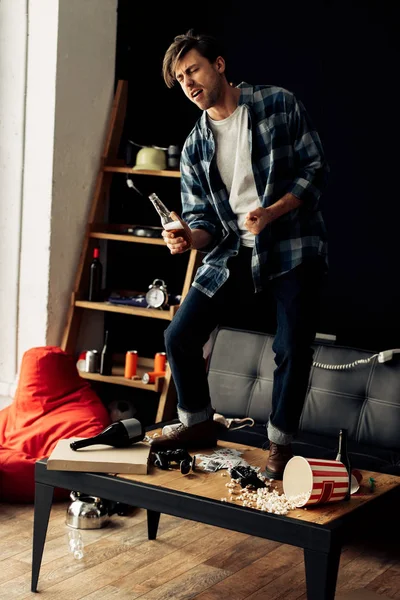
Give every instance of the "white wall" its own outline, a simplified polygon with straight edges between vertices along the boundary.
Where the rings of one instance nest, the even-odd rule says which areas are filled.
[[[16,336],[18,312],[20,244],[20,236],[22,203],[25,109],[26,67],[27,39],[27,0],[3,0],[0,4],[0,332],[0,397],[8,398],[12,393],[11,387],[14,381],[17,368],[17,357]]]
[[[30,347],[60,343],[85,227],[86,218],[101,154],[113,94],[115,62],[117,0],[0,0],[0,11],[0,329],[2,333],[0,347],[0,406],[9,403],[14,390],[17,372],[23,353]]]
[[[55,106],[59,9],[59,2],[51,0],[30,0],[28,8],[27,94],[26,99],[26,120],[24,157],[22,217],[18,324],[17,335],[17,356],[19,364],[23,352],[29,347],[46,345],[47,322],[48,318],[47,311],[49,287],[50,237],[52,225],[51,218],[53,186],[53,170]]]
[[[71,293],[87,219],[88,210],[103,144],[114,90],[117,0],[102,0],[99,7],[98,0],[65,0],[60,5],[55,131],[54,164],[53,177],[54,185],[53,196],[50,265],[50,280],[47,343],[59,345],[65,322],[66,300]]]

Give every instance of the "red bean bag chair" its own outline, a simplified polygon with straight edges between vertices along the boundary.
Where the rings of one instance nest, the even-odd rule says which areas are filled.
[[[25,503],[34,501],[34,469],[36,460],[49,456],[59,439],[74,437],[90,437],[102,431],[110,422],[110,416],[100,399],[85,380],[79,376],[74,358],[58,347],[48,346],[29,349],[23,356],[18,386],[12,404],[0,411],[0,501]],[[62,490],[55,490],[55,499],[66,499],[70,491]]]

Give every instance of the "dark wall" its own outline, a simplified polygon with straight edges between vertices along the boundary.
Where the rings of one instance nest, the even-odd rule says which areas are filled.
[[[120,0],[119,7],[116,79],[129,79],[130,89],[127,133],[137,143],[159,145],[182,144],[200,113],[184,96],[179,88],[168,90],[161,77],[162,58],[173,37],[192,27],[218,36],[225,45],[229,80],[236,83],[244,80],[256,84],[275,84],[291,90],[303,101],[320,134],[331,169],[330,181],[321,204],[329,235],[330,269],[324,291],[319,331],[336,334],[339,343],[377,349],[400,347],[400,304],[398,253],[400,206],[397,179],[399,153],[398,96],[395,88],[398,77],[399,59],[394,2],[271,2],[267,0],[252,3],[248,12],[244,1],[219,3],[207,1],[195,5],[196,17],[188,17],[188,2],[166,3],[162,6]]]

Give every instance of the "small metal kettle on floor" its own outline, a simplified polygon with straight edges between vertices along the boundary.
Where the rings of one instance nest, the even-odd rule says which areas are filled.
[[[69,527],[77,529],[98,529],[108,524],[110,516],[116,514],[120,516],[130,516],[135,507],[120,502],[108,500],[74,491],[70,491],[70,497],[72,501],[67,510],[66,523]]]
[[[108,502],[98,497],[81,494],[80,492],[71,491],[70,496],[72,502],[67,509],[66,524],[70,527],[78,529],[97,529],[103,527],[108,523],[110,514],[109,509]]]

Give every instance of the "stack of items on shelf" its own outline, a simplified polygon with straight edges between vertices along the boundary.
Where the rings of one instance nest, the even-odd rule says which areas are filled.
[[[156,379],[165,377],[167,361],[165,352],[157,352],[154,357],[154,364],[152,370],[146,370],[144,373],[138,374],[139,359],[137,350],[130,350],[126,351],[123,378],[130,380],[140,380],[146,384],[151,384],[155,383]],[[101,354],[95,349],[85,351],[80,354],[77,364],[78,371],[82,373],[98,373],[104,376],[111,376],[113,368],[112,361],[112,354],[108,345],[108,331],[106,331],[105,342]]]

